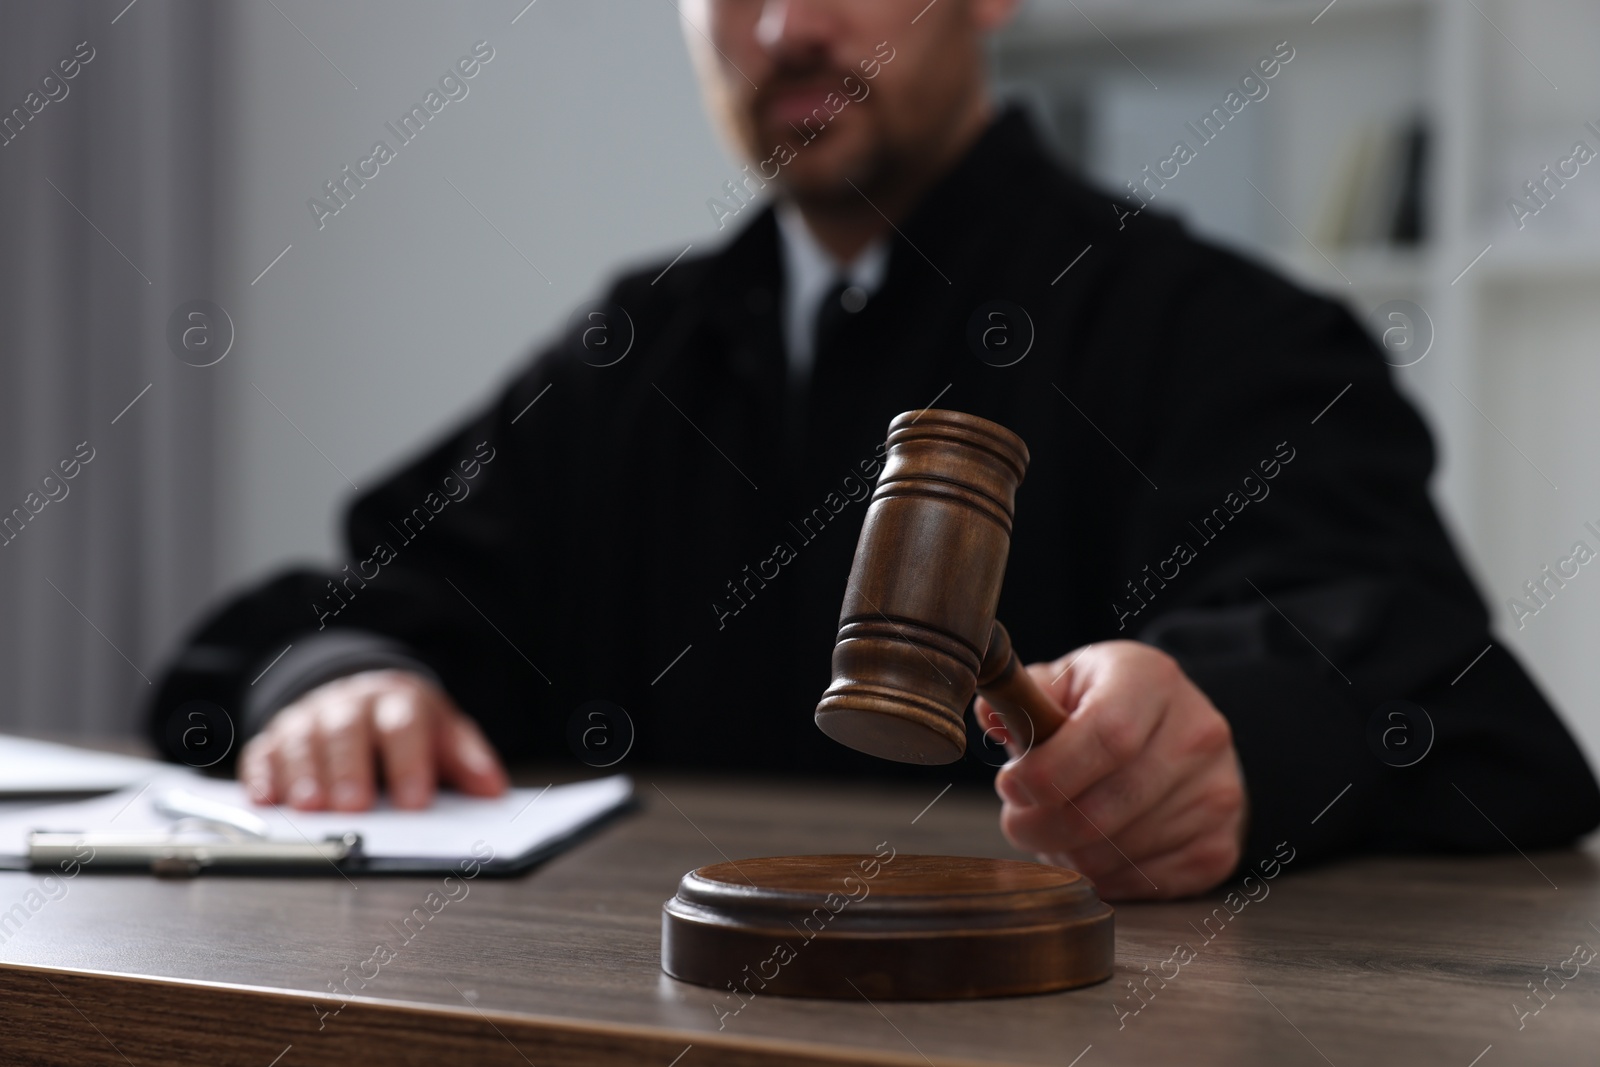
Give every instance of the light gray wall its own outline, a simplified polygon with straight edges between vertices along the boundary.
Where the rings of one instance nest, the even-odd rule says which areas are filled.
[[[340,506],[396,463],[486,398],[537,341],[561,326],[574,307],[625,264],[708,248],[719,236],[705,203],[735,171],[703,115],[672,4],[632,0],[538,1],[512,24],[527,0],[484,0],[453,4],[280,0],[231,6],[235,127],[223,215],[237,231],[227,235],[238,346],[224,364],[223,498],[218,580],[231,585],[296,559],[331,557]],[[403,113],[480,39],[495,49],[461,101],[451,102],[319,231],[307,202],[347,163],[353,166]],[[251,281],[288,245],[289,252],[252,286]]]
[[[1585,522],[1600,526],[1600,301],[1600,163],[1591,163],[1520,232],[1505,202],[1544,166],[1553,164],[1579,137],[1600,148],[1586,122],[1600,123],[1600,5],[1579,0],[1515,0],[1490,11],[1526,56],[1494,36],[1481,87],[1492,165],[1482,177],[1480,208],[1495,248],[1482,262],[1496,279],[1478,309],[1483,369],[1477,412],[1467,411],[1481,435],[1462,458],[1483,489],[1465,526],[1467,543],[1481,564],[1492,611],[1509,644],[1528,659],[1538,678],[1583,737],[1592,763],[1600,762],[1600,562],[1588,564],[1535,615],[1518,620],[1509,604],[1542,569],[1569,555],[1576,540],[1600,549],[1600,538],[1584,529]]]
[[[1484,432],[1466,459],[1485,487],[1478,512],[1464,533],[1465,546],[1479,564],[1496,629],[1524,659],[1584,742],[1591,762],[1600,767],[1600,560],[1584,565],[1563,586],[1546,585],[1555,594],[1532,616],[1511,610],[1512,597],[1536,607],[1523,591],[1526,582],[1541,580],[1541,568],[1554,567],[1581,540],[1600,551],[1600,538],[1584,525],[1600,529],[1600,423],[1595,414],[1600,390],[1600,309],[1595,302],[1600,280],[1590,271],[1573,276],[1558,270],[1513,286],[1504,286],[1487,301],[1481,317],[1487,350],[1493,354],[1486,368],[1489,383],[1482,398]]]

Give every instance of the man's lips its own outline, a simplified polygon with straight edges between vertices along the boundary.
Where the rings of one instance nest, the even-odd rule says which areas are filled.
[[[774,125],[797,125],[820,110],[820,118],[832,119],[833,112],[824,102],[831,92],[843,99],[843,94],[834,86],[818,84],[781,90],[771,95],[761,107],[761,116]]]

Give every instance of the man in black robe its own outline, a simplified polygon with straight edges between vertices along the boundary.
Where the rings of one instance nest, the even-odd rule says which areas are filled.
[[[1013,843],[1091,874],[1110,898],[1199,893],[1279,845],[1317,859],[1360,850],[1533,848],[1567,842],[1600,822],[1600,791],[1571,737],[1513,656],[1489,637],[1486,612],[1427,497],[1432,441],[1352,314],[1124,197],[1088,187],[1053,164],[1020,112],[995,110],[985,89],[983,37],[1008,17],[1015,0],[885,0],[869,5],[701,0],[685,4],[686,33],[716,118],[750,163],[708,205],[730,236],[722,250],[628,273],[524,368],[485,411],[353,503],[342,570],[284,573],[207,618],[163,678],[150,714],[154,735],[182,758],[186,723],[208,701],[241,725],[241,776],[259,798],[306,808],[368,806],[381,779],[403,807],[427,804],[437,783],[484,794],[505,788],[500,759],[584,756],[593,727],[636,732],[625,764],[882,777],[994,778]],[[1065,728],[998,774],[978,753],[952,768],[901,768],[848,751],[816,730],[810,715],[827,681],[841,595],[890,418],[930,405],[969,412],[1011,427],[1031,448],[1000,610],[1023,657],[1071,715]]]

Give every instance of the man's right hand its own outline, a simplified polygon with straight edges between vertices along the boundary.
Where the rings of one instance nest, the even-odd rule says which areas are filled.
[[[504,792],[509,782],[502,764],[474,721],[464,714],[448,695],[425,677],[402,670],[386,669],[358,673],[318,686],[278,712],[240,754],[239,775],[248,795],[258,803],[286,803],[299,810],[366,810],[375,802],[379,766],[394,805],[408,809],[427,808],[441,782],[470,795],[493,796]]]

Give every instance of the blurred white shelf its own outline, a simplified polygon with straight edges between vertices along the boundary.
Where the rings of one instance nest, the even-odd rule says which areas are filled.
[[[1461,249],[1492,247],[1464,276],[1462,272],[1478,253],[1468,250],[1454,253],[1459,262],[1443,263],[1438,254],[1427,249],[1322,247],[1321,254],[1303,242],[1268,252],[1269,258],[1303,283],[1325,288],[1350,288],[1365,292],[1419,293],[1433,285],[1447,285],[1459,278],[1461,283],[1504,285],[1547,282],[1564,278],[1593,284],[1600,275],[1600,233],[1554,239],[1515,235]]]
[[[1321,15],[1319,25],[1366,17],[1421,13],[1430,9],[1440,0],[1338,0],[1329,7],[1325,0],[1128,0],[1118,3],[1101,0],[1032,0],[1000,37],[1003,48],[1050,47],[1110,39],[1117,44],[1198,34],[1231,32],[1243,28],[1309,25]]]
[[[1302,283],[1326,290],[1348,289],[1365,293],[1392,293],[1402,295],[1418,293],[1428,285],[1434,266],[1434,257],[1428,250],[1386,247],[1356,248],[1323,247],[1319,252],[1304,242],[1275,250],[1269,255],[1273,262],[1287,270]]]
[[[1538,281],[1543,282],[1564,277],[1593,282],[1600,273],[1600,233],[1579,233],[1559,238],[1538,238],[1529,233],[1512,234],[1498,238],[1477,268],[1484,273],[1481,280],[1504,284]]]

